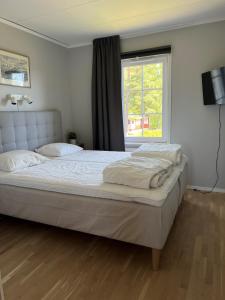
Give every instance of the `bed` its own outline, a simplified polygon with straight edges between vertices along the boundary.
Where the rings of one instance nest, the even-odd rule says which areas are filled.
[[[173,173],[166,181],[161,188],[150,190],[145,190],[110,184],[102,183],[102,170],[111,162],[130,156],[130,152],[108,152],[84,150],[79,152],[50,160],[43,164],[12,173],[0,172],[0,213],[6,215],[97,235],[140,245],[152,248],[152,264],[154,269],[158,269],[159,265],[160,252],[164,247],[186,187],[187,170],[186,157],[182,159],[182,164],[176,167]],[[0,112],[0,153],[16,149],[24,149],[33,150],[38,147],[53,142],[60,142],[62,138],[61,120],[60,113],[56,111],[43,112]]]

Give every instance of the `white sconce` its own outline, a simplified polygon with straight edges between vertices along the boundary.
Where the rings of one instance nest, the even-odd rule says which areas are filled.
[[[32,102],[32,98],[26,95],[14,94],[8,94],[6,97],[7,101],[11,101],[11,104],[14,105],[18,105],[19,103],[23,103],[23,101],[25,101],[29,104],[32,104],[33,100]]]

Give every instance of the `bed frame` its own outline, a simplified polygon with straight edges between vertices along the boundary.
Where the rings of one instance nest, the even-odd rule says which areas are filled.
[[[102,199],[50,192],[5,185],[0,185],[0,214],[3,214],[69,229],[81,231],[136,244],[152,248],[152,266],[154,270],[158,270],[160,261],[160,255],[166,241],[183,196],[186,185],[186,170],[185,170],[171,191],[162,208],[136,203],[118,201],[114,200]],[[0,152],[4,152],[17,149],[25,149],[32,150],[45,144],[62,141],[61,114],[56,111],[38,111],[36,112],[0,112]],[[82,226],[74,226],[68,221],[69,215],[59,207],[48,208],[40,205],[40,198],[44,204],[50,198],[60,203],[64,196],[70,202],[76,198],[76,202],[78,206],[78,210],[86,204],[90,207],[94,205],[106,211],[122,211],[126,214],[130,213],[134,215],[133,220],[130,216],[129,220],[119,233],[112,234],[101,229],[106,225],[101,217],[96,221],[96,226],[90,230],[85,225],[85,219]],[[138,224],[138,229],[141,237],[130,237],[129,232],[134,224]],[[59,223],[59,219],[68,220],[64,222]],[[70,220],[78,216],[74,213]]]

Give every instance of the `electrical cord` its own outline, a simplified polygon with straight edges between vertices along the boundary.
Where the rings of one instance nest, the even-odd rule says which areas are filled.
[[[211,189],[212,190],[206,191],[202,191],[195,189],[195,191],[199,191],[200,193],[205,194],[212,193],[216,187],[220,178],[219,174],[218,165],[219,160],[219,156],[221,145],[221,129],[222,125],[221,120],[221,109],[222,105],[219,105],[219,111],[218,109],[219,117],[219,135],[217,151],[216,156],[216,179],[214,184]]]
[[[211,192],[213,192],[218,183],[220,177],[219,176],[218,164],[219,160],[219,156],[221,145],[221,126],[222,128],[221,119],[221,109],[222,105],[219,105],[219,138],[217,151],[216,160],[216,180],[211,190]]]

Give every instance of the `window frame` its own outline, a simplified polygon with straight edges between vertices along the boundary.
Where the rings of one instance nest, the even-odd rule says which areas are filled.
[[[121,62],[121,67],[122,89],[122,95],[123,117],[123,122],[125,121],[124,114],[124,75],[123,68],[127,66],[131,66],[138,65],[142,64],[143,65],[151,63],[149,62],[156,63],[163,63],[163,72],[162,103],[162,131],[163,137],[129,137],[125,136],[125,131],[124,132],[125,144],[130,147],[138,145],[146,142],[162,142],[166,143],[170,142],[171,112],[171,53],[166,53],[168,54],[163,54],[147,56],[134,58],[122,59]],[[142,93],[143,93],[143,88],[141,89]],[[125,129],[125,123],[123,128]]]

